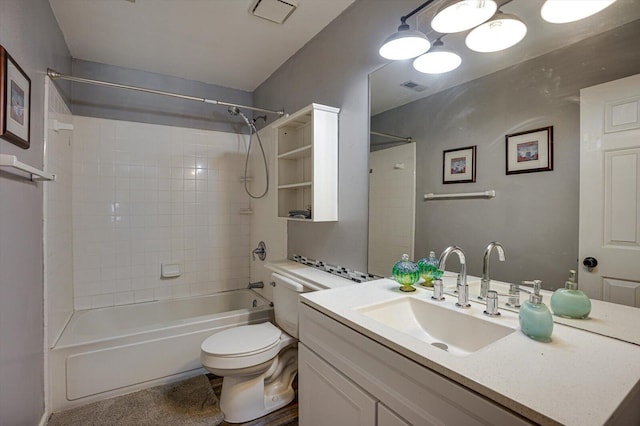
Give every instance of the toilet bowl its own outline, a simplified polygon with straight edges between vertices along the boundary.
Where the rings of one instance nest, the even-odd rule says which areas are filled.
[[[294,280],[275,273],[270,276],[275,285],[273,299],[276,322],[281,328],[269,322],[231,328],[217,333],[205,339],[201,346],[201,363],[206,370],[223,378],[220,406],[227,423],[238,423],[250,421],[261,417],[286,405],[294,399],[295,395],[292,384],[297,372],[297,352],[298,320],[297,303],[299,294],[310,290]]]

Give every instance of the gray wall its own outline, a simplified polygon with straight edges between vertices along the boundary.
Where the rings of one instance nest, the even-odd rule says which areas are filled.
[[[579,158],[579,89],[634,74],[640,70],[640,50],[636,47],[640,36],[638,21],[520,64],[373,117],[371,126],[372,130],[411,135],[417,143],[416,256],[422,256],[432,250],[440,252],[453,243],[465,249],[471,274],[480,275],[482,270],[482,256],[487,243],[498,239],[505,247],[507,262],[492,261],[492,277],[503,280],[542,279],[546,288],[557,288],[563,285],[568,275],[567,270],[578,268]],[[505,135],[554,125],[554,171],[512,175],[505,175]],[[464,147],[477,144],[477,178],[475,183],[442,185],[442,150]],[[492,199],[422,201],[424,193],[472,192],[495,188],[498,197]]]
[[[0,425],[37,425],[44,411],[43,296],[43,183],[32,183],[7,172],[0,172]],[[69,73],[71,66],[70,55],[47,0],[0,0],[0,42],[31,78],[31,146],[27,151],[0,139],[0,153],[17,155],[21,161],[41,168],[43,163],[44,78],[47,67],[54,67]]]
[[[358,0],[284,64],[254,92],[254,104],[262,107],[278,109],[284,107],[287,112],[293,112],[312,102],[324,104],[341,108],[339,119],[339,221],[334,223],[314,223],[290,222],[288,226],[288,255],[295,253],[366,271],[368,219],[368,206],[369,96],[368,74],[384,63],[377,53],[380,44],[399,24],[399,17],[419,4],[415,1]]]
[[[73,82],[71,93],[71,108],[74,115],[174,126],[231,132],[246,131],[239,117],[231,117],[227,112],[227,107],[133,91]],[[252,106],[252,94],[248,92],[181,78],[98,63],[73,59],[73,76],[135,86],[244,105]],[[250,116],[250,111],[244,111]]]

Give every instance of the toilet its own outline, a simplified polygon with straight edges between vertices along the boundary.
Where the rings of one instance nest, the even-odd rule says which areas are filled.
[[[270,277],[274,284],[273,297],[276,326],[269,322],[235,327],[217,333],[205,339],[201,346],[201,362],[204,368],[213,374],[223,377],[223,382],[220,401],[220,407],[225,416],[225,421],[231,423],[247,422],[261,417],[286,405],[294,399],[295,395],[292,384],[297,371],[298,307],[298,295],[313,290],[294,280],[274,272]]]

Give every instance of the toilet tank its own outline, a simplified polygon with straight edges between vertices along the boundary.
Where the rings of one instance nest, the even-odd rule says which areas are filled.
[[[307,288],[299,282],[295,280],[276,273],[271,273],[271,281],[275,283],[273,291],[273,300],[276,324],[284,331],[293,337],[298,339],[298,300],[301,293],[312,291],[311,289]]]

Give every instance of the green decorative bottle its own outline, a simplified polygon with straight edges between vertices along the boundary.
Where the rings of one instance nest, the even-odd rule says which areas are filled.
[[[413,284],[419,280],[420,276],[419,269],[415,262],[410,261],[407,254],[403,254],[401,261],[395,263],[392,269],[392,278],[401,285],[400,289],[401,291],[410,292],[415,291]]]
[[[529,299],[522,304],[519,311],[519,321],[522,332],[529,337],[535,340],[543,342],[550,342],[553,328],[553,319],[550,311],[542,301],[542,296],[540,295],[541,281],[536,280],[533,282],[534,290],[530,295]]]
[[[429,256],[425,258],[420,259],[417,263],[419,268],[420,276],[424,281],[422,284],[424,286],[433,287],[433,280],[441,278],[442,274],[442,271],[438,270],[438,266],[439,262],[435,255],[435,251],[430,251]]]
[[[582,319],[587,317],[591,310],[591,302],[587,295],[582,291],[578,289],[578,285],[576,281],[576,271],[570,270],[570,275],[568,280],[565,284],[565,288],[557,289],[551,297],[550,303],[553,313],[558,316],[575,319]]]

